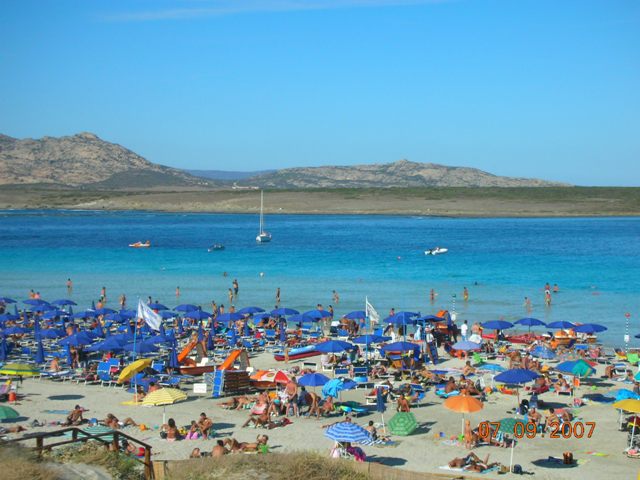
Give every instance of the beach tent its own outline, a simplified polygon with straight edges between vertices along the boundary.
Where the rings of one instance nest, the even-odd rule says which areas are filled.
[[[20,415],[17,411],[12,408],[8,406],[2,405],[0,405],[0,421],[3,421],[12,419],[16,419],[20,417]]]

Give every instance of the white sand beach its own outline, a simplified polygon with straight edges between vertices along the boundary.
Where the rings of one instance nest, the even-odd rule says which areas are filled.
[[[292,425],[269,430],[240,427],[249,416],[248,410],[228,411],[217,405],[224,400],[188,391],[188,401],[164,407],[125,406],[120,403],[133,399],[132,395],[119,387],[105,387],[47,380],[27,379],[18,387],[19,399],[15,407],[26,419],[22,424],[27,425],[34,420],[48,423],[64,420],[63,412],[78,404],[87,409],[85,418],[103,419],[111,412],[121,419],[129,417],[148,426],[150,430],[142,431],[136,427],[125,427],[126,433],[152,445],[154,459],[175,460],[187,458],[194,447],[210,451],[216,440],[187,440],[168,442],[159,437],[159,428],[164,418],[174,418],[178,425],[187,425],[205,411],[213,420],[217,438],[233,437],[240,441],[254,441],[258,434],[268,433],[271,452],[314,450],[329,455],[333,442],[324,436],[323,426],[340,420],[339,416],[317,420],[304,417],[292,418]],[[590,402],[574,411],[579,420],[597,422],[592,438],[551,439],[548,435],[521,439],[513,451],[514,462],[541,479],[596,479],[607,478],[626,479],[635,478],[640,468],[638,460],[628,458],[622,453],[627,444],[627,434],[618,430],[618,412],[609,404]],[[451,440],[461,433],[461,415],[447,410],[431,388],[419,406],[412,409],[421,427],[409,437],[393,436],[398,445],[389,447],[363,447],[370,460],[408,470],[441,473],[448,473],[440,468],[455,457],[463,457],[467,452],[464,445]],[[512,416],[517,401],[515,396],[493,393],[488,398],[482,411],[468,415],[473,426],[484,420],[493,421]],[[511,449],[492,446],[483,446],[473,449],[478,456],[509,465]],[[570,468],[550,468],[546,466],[536,466],[531,462],[553,456],[561,458],[564,451],[571,451],[578,464]],[[292,361],[288,366],[274,360],[271,354],[264,352],[253,356],[250,363],[257,368],[284,368],[300,364]],[[579,397],[588,393],[605,393],[612,389],[629,387],[622,383],[611,386],[591,387],[585,384],[575,393]],[[567,405],[572,399],[549,392],[539,397],[552,406]],[[368,389],[342,391],[342,400],[351,400],[363,403]],[[380,413],[374,412],[353,418],[354,422],[364,426],[370,420],[381,423]],[[440,364],[440,368],[462,367],[461,360],[453,359]],[[45,427],[27,429],[29,433],[57,429],[53,424]],[[390,403],[384,417],[388,421],[395,412],[395,405]],[[495,472],[482,474],[488,478],[503,478]],[[597,377],[603,373],[600,365]]]

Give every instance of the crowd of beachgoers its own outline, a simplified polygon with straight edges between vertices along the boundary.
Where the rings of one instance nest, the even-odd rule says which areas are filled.
[[[35,292],[21,304],[0,296],[0,374],[7,378],[0,392],[5,407],[19,410],[18,423],[4,424],[1,431],[6,439],[73,426],[92,431],[120,430],[153,446],[154,458],[216,457],[240,452],[261,454],[299,449],[321,450],[332,456],[401,465],[410,470],[480,472],[491,475],[510,470],[538,473],[550,469],[574,469],[590,461],[603,463],[599,468],[579,471],[586,477],[602,471],[635,472],[631,459],[640,457],[635,429],[640,426],[640,388],[636,375],[639,357],[635,351],[606,348],[597,342],[597,333],[605,327],[596,324],[546,323],[527,317],[514,322],[499,321],[471,324],[444,310],[428,316],[393,309],[385,319],[370,311],[358,311],[339,316],[319,304],[304,313],[277,305],[271,312],[255,307],[203,310],[198,305],[183,304],[171,309],[150,298],[135,310],[107,308],[105,298],[81,312],[72,300],[45,301]],[[247,384],[237,389],[231,381],[216,391],[215,379],[217,372],[246,372]],[[144,455],[144,448],[127,439],[117,448],[130,455]],[[418,445],[429,446],[430,458],[422,456]],[[141,405],[162,406],[161,410],[135,408]],[[263,433],[246,434],[249,428],[260,429]],[[603,444],[616,450],[600,452]]]

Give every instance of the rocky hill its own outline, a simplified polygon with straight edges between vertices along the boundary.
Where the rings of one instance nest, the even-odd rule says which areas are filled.
[[[40,139],[17,139],[0,134],[0,184],[54,184],[68,186],[92,186],[110,188],[150,188],[158,186],[194,186],[210,184],[207,180],[190,175],[184,171],[152,163],[141,156],[120,145],[105,141],[92,133],[80,133],[72,136],[58,137],[44,137]]]
[[[262,188],[365,188],[442,187],[533,187],[566,186],[560,183],[535,179],[506,177],[498,176],[474,168],[446,166],[432,163],[419,163],[406,160],[401,160],[393,163],[346,166],[333,166],[283,169],[249,178],[238,183],[258,186]]]

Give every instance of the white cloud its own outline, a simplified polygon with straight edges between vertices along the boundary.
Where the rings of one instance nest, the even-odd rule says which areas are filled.
[[[153,10],[139,11],[105,15],[105,19],[113,21],[145,21],[168,20],[179,20],[208,17],[263,12],[288,12],[297,11],[384,7],[444,3],[451,0],[202,0],[204,1],[188,2],[192,5],[173,8],[162,8]]]

